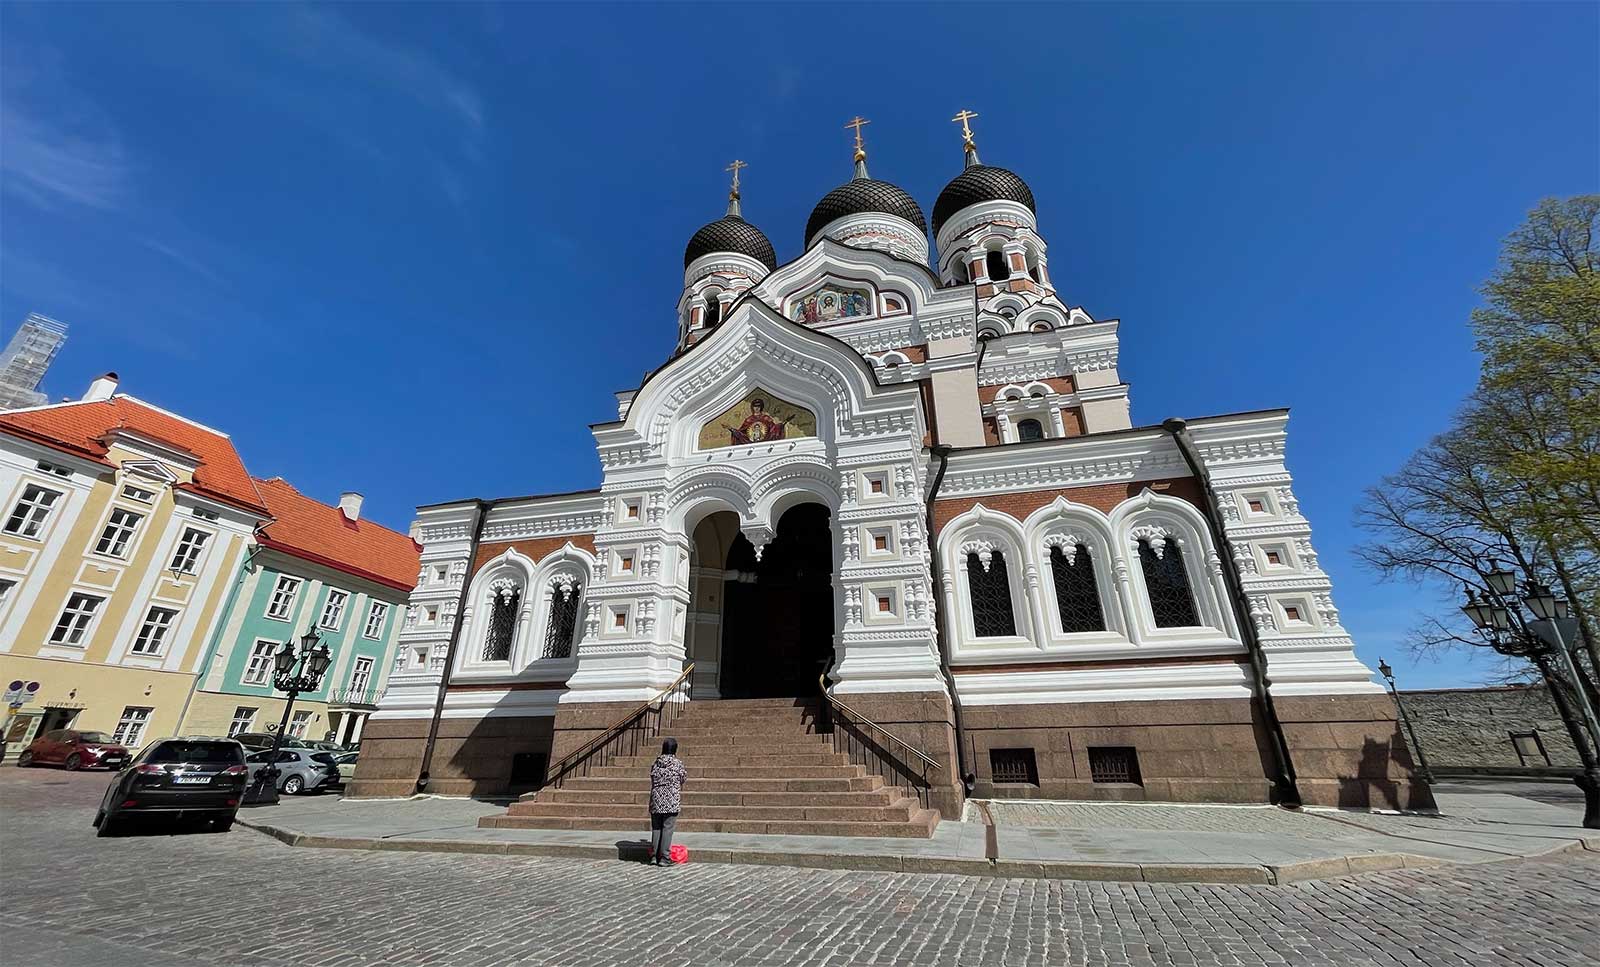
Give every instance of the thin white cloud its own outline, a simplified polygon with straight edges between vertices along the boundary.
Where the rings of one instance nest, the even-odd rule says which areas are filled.
[[[96,125],[89,131],[76,130],[26,113],[12,103],[16,97],[8,96],[0,106],[0,188],[46,210],[56,210],[71,204],[108,210],[120,207],[124,200],[129,168],[120,138],[109,125]]]

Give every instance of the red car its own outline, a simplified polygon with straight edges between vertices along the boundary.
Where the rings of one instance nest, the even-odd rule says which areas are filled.
[[[127,748],[115,742],[106,733],[66,729],[50,731],[36,738],[18,757],[17,764],[22,767],[45,764],[59,764],[70,770],[98,767],[104,767],[116,770],[121,769],[129,760],[130,754]]]

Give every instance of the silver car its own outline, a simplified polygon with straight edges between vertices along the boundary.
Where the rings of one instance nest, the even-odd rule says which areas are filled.
[[[322,791],[342,784],[342,778],[332,753],[308,749],[282,749],[277,754],[278,779],[277,785],[280,792],[291,795]],[[258,773],[272,762],[272,752],[268,750],[249,755],[246,759],[249,783],[254,783]]]

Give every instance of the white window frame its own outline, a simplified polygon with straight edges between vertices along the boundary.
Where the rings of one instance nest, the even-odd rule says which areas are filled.
[[[352,673],[347,691],[352,696],[358,696],[372,684],[372,672],[376,664],[375,659],[365,656],[359,656],[354,660]]]
[[[153,707],[125,706],[113,734],[113,743],[133,749],[141,744]]]
[[[113,505],[108,515],[94,549],[95,554],[120,560],[126,559],[138,533],[140,525],[146,518],[146,513],[119,506]]]
[[[152,657],[160,656],[164,653],[167,634],[176,623],[180,613],[179,609],[153,605],[148,609],[142,626],[130,650],[130,654]],[[165,617],[158,619],[158,612]]]
[[[69,647],[85,647],[85,639],[91,637],[93,628],[107,600],[106,596],[76,590],[70,591],[48,640],[48,644]]]
[[[285,621],[292,620],[297,596],[304,582],[302,578],[286,574],[279,574],[269,598],[264,616],[269,619]]]
[[[16,580],[8,577],[0,577],[0,612],[3,612],[6,603],[11,593],[20,582]]]
[[[156,492],[135,484],[124,484],[121,490],[121,496],[125,499],[147,504],[153,504],[157,496]]]
[[[230,738],[239,734],[253,731],[254,719],[259,711],[259,707],[239,706],[235,710],[227,734]],[[249,713],[244,715],[240,713]]]
[[[245,668],[241,673],[241,683],[249,685],[264,685],[270,681],[274,665],[273,658],[279,643],[266,639],[257,639],[252,645]],[[257,665],[258,658],[262,662]]]
[[[383,628],[387,620],[389,605],[383,602],[371,600],[363,631],[363,637],[372,640],[381,640]]]
[[[297,738],[304,738],[307,731],[311,724],[313,712],[309,710],[296,710],[292,715],[288,728],[288,735]]]
[[[12,536],[30,540],[43,540],[43,533],[56,508],[65,495],[65,491],[57,491],[33,482],[25,482],[22,493],[8,514],[4,525],[0,525],[0,532]],[[43,499],[45,495],[50,495],[47,500]]]
[[[338,589],[330,588],[324,602],[322,612],[318,620],[318,626],[323,629],[335,631],[339,630],[345,609],[349,601],[350,593]],[[330,622],[330,611],[333,615]]]
[[[178,574],[194,574],[214,533],[197,527],[185,526],[168,568]],[[193,536],[199,540],[190,540]]]

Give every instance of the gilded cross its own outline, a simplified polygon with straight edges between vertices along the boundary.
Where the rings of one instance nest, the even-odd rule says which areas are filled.
[[[978,114],[969,110],[963,109],[950,121],[954,122],[960,122],[963,127],[964,140],[966,145],[973,145],[973,133],[970,128],[969,120],[979,116]]]
[[[861,129],[864,125],[871,123],[869,120],[856,116],[850,121],[846,123],[845,128],[854,128],[855,136],[855,149],[858,154],[864,151],[864,144],[862,136]]]
[[[740,170],[748,166],[746,162],[736,159],[728,166],[724,170],[732,173],[732,191],[736,196],[739,192],[740,184]]]

